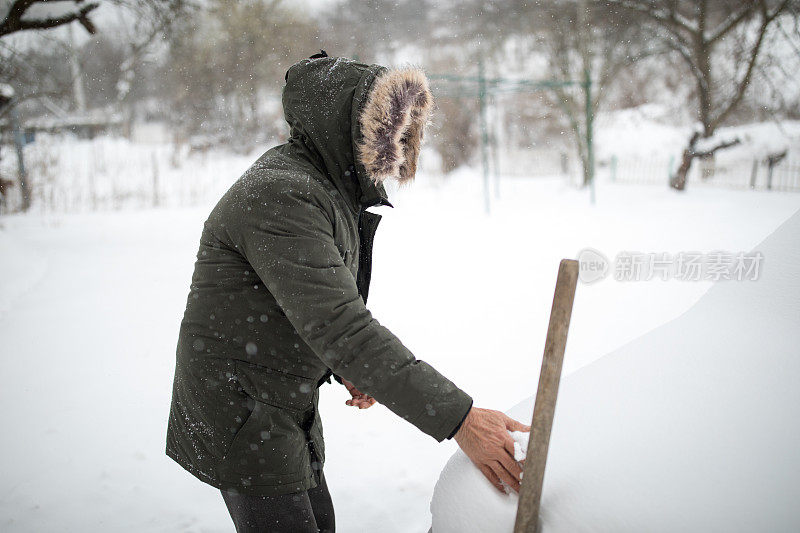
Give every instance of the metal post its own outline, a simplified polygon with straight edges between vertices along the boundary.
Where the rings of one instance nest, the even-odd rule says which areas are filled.
[[[10,118],[14,132],[14,139],[18,164],[18,180],[22,197],[21,211],[27,211],[31,204],[30,191],[27,180],[28,175],[25,166],[23,149],[25,142],[24,134],[20,123],[16,105],[17,102],[11,101]]]
[[[773,169],[773,165],[769,161],[767,168],[767,178],[766,189],[771,191],[772,187]]]
[[[586,146],[585,179],[589,182],[591,205],[595,204],[594,160],[593,145],[593,122],[591,68],[591,62],[589,4],[588,0],[579,0],[577,4],[577,15],[575,20],[580,55],[583,68],[583,84],[585,99],[585,124]]]
[[[74,24],[68,24],[68,28],[70,44],[70,63],[73,86],[73,92],[76,108],[79,113],[84,113],[86,110],[86,99],[81,65],[78,55],[73,32]]]
[[[586,122],[586,136],[587,158],[587,176],[589,180],[591,205],[594,205],[596,200],[595,191],[595,168],[593,142],[593,120],[592,97],[592,84],[590,72],[587,67],[584,71],[585,104]]]
[[[579,270],[579,261],[563,259],[560,263],[549,323],[533,415],[515,522],[514,533],[534,533],[537,529],[545,469],[563,361]]]
[[[480,114],[481,146],[481,152],[483,175],[484,189],[485,211],[488,215],[490,212],[489,167],[488,144],[488,130],[486,112],[486,81],[484,68],[483,55],[478,57],[479,79],[478,95]]]
[[[499,168],[500,164],[499,149],[500,151],[500,132],[502,129],[502,123],[500,111],[500,107],[495,99],[493,102],[493,107],[494,111],[493,116],[492,154],[493,158],[492,168],[493,166],[494,189],[495,199],[500,199],[500,172]]]

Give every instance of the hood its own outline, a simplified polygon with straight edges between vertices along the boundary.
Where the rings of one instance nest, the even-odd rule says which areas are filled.
[[[290,126],[290,141],[298,154],[327,176],[355,209],[381,204],[390,205],[382,182],[391,178],[405,184],[413,180],[426,125],[433,107],[433,99],[424,72],[416,68],[389,69],[379,65],[368,65],[344,58],[321,57],[302,60],[288,69],[282,98],[285,117]]]

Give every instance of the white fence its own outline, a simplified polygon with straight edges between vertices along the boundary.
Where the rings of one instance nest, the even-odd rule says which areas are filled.
[[[563,150],[544,148],[506,148],[499,150],[495,156],[498,169],[501,175],[520,176],[569,176],[581,174],[580,163],[574,153]]]
[[[687,179],[687,188],[698,186],[703,187],[719,187],[747,189],[786,191],[800,191],[800,162],[785,159],[776,164],[770,169],[769,165],[764,159],[716,157],[712,167],[699,160],[694,160]],[[615,156],[609,162],[611,179],[615,182],[641,184],[659,184],[668,185],[669,177],[679,165],[677,158],[659,157]]]
[[[167,206],[188,206],[217,199],[260,154],[238,155],[225,151],[191,152],[186,146],[176,147],[170,143],[133,143],[125,139],[107,137],[85,140],[39,135],[34,143],[25,146],[25,157],[33,210],[43,212],[71,212]],[[710,173],[702,161],[694,161],[686,187],[723,187],[785,191],[800,191],[800,165],[794,160],[785,159],[771,168],[761,159],[732,158],[719,154]],[[552,148],[514,149],[506,148],[490,154],[490,169],[493,174],[523,177],[562,176],[576,185],[583,179],[580,163],[575,154]],[[598,163],[607,166],[612,180],[622,183],[667,185],[669,176],[678,164],[677,158],[622,156]],[[17,180],[16,156],[13,146],[6,144],[0,146],[0,178],[15,185],[7,189],[0,205],[0,212],[5,213],[20,209],[21,197]],[[438,167],[436,158],[427,152],[423,167]]]
[[[135,144],[121,138],[99,138],[92,140],[67,139],[40,135],[34,143],[25,146],[25,163],[32,202],[32,209],[43,212],[72,212],[137,208],[165,205],[176,206],[193,205],[220,196],[252,163],[258,154],[241,156],[227,152],[191,153],[185,145],[177,148],[171,144]],[[17,210],[21,204],[21,194],[17,180],[17,160],[12,146],[3,145],[0,163],[0,176],[15,183],[3,199],[2,213]]]

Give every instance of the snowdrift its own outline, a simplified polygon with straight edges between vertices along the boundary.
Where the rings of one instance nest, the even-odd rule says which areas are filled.
[[[800,211],[754,249],[764,254],[759,281],[724,281],[716,283],[689,311],[562,380],[544,484],[541,519],[544,532],[621,531],[800,531],[800,292]],[[512,532],[518,497],[498,493],[459,450],[447,463],[437,483],[431,504],[433,533]],[[528,423],[532,415],[533,397],[508,410],[508,415]]]

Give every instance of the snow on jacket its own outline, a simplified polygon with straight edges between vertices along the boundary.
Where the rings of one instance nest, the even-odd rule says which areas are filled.
[[[470,397],[428,364],[415,358],[400,340],[374,318],[365,306],[370,279],[372,239],[381,216],[364,210],[372,205],[390,205],[381,182],[390,177],[403,181],[413,180],[424,128],[433,104],[424,73],[412,68],[394,70],[340,58],[321,57],[303,60],[289,68],[282,97],[285,117],[290,126],[290,140],[265,152],[220,200],[205,223],[178,343],[172,402],[167,433],[166,453],[198,478],[214,486],[252,494],[274,495],[316,487],[325,452],[318,406],[319,388],[333,374],[344,378],[438,441],[451,437],[473,403]]]

